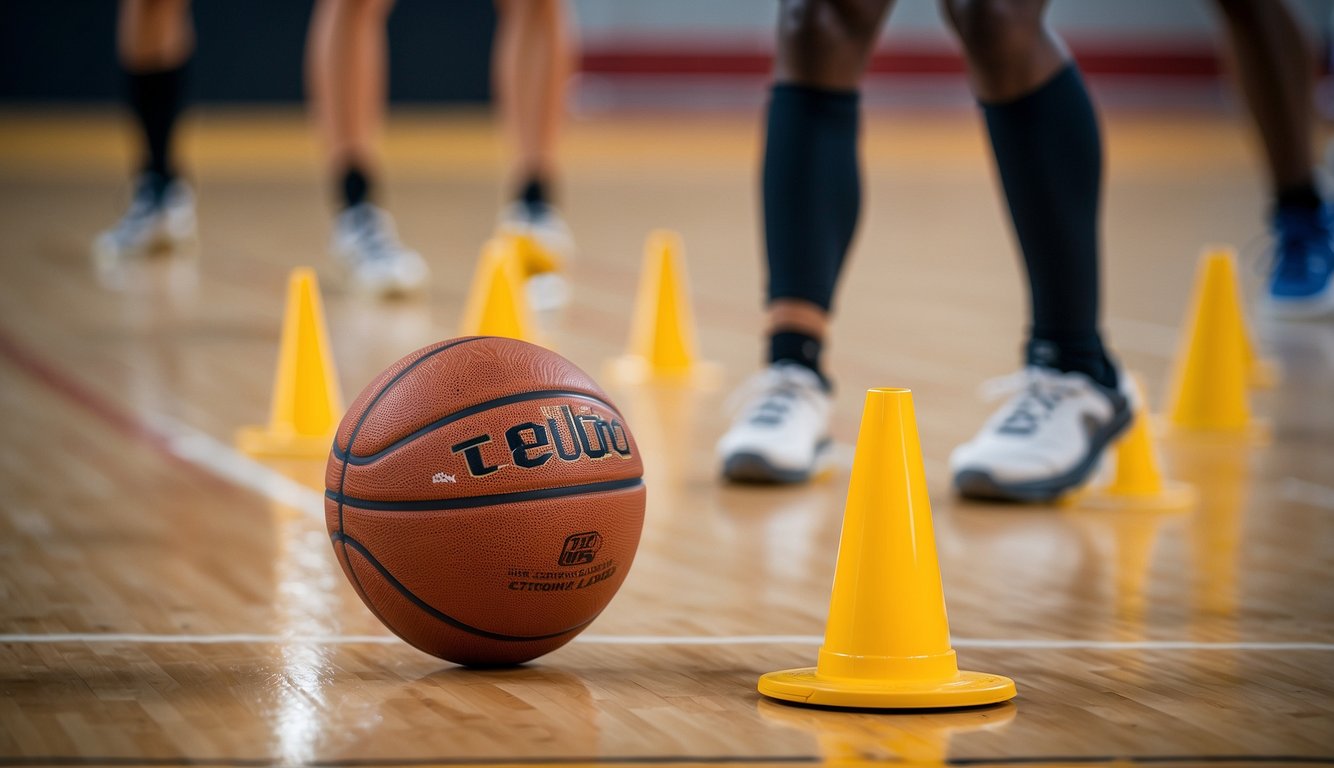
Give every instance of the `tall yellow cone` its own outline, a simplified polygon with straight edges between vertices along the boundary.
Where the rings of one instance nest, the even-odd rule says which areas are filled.
[[[1170,481],[1163,471],[1160,455],[1154,442],[1147,412],[1143,405],[1136,408],[1132,424],[1115,446],[1115,470],[1112,481],[1107,485],[1086,496],[1074,498],[1075,506],[1111,509],[1132,508],[1163,511],[1190,507],[1197,500],[1194,488],[1187,484]],[[1136,378],[1136,389],[1142,392],[1144,388]]]
[[[1255,358],[1242,315],[1234,256],[1223,248],[1206,252],[1199,266],[1183,343],[1176,360],[1167,415],[1170,426],[1177,431],[1217,433],[1249,436],[1256,433],[1257,425],[1253,422],[1248,402],[1248,382]]]
[[[523,274],[516,242],[509,238],[493,238],[486,243],[476,269],[466,301],[460,333],[464,335],[504,336],[540,344],[536,327],[523,288]]]
[[[1012,680],[1000,676],[959,670],[950,640],[929,504],[911,394],[907,389],[869,389],[866,398],[849,487],[827,625],[816,667],[770,673],[759,678],[758,691],[772,698],[814,705],[886,709],[956,707],[990,704],[1008,700],[1017,694]]]
[[[251,455],[300,458],[323,458],[329,453],[333,436],[344,409],[327,335],[315,273],[310,268],[297,268],[289,276],[287,300],[268,426],[246,426],[237,432],[236,441],[239,449]]]
[[[681,240],[677,233],[666,230],[655,230],[649,234],[646,244],[627,354],[612,361],[612,375],[622,380],[639,381],[649,378],[710,378],[716,367],[698,360],[695,328]]]

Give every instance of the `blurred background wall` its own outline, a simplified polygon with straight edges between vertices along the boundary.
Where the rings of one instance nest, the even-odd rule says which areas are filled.
[[[701,78],[762,77],[768,70],[777,0],[572,0],[583,45],[582,73],[592,81],[679,77]],[[95,102],[115,99],[121,83],[114,56],[115,0],[0,0],[0,100],[11,102]],[[1217,78],[1221,70],[1216,42],[1218,29],[1209,0],[1053,0],[1050,22],[1070,41],[1085,70],[1092,75],[1129,75],[1138,77]],[[203,102],[279,102],[300,100],[302,53],[311,0],[194,0],[198,45],[192,76],[193,96]],[[400,0],[390,20],[392,98],[398,102],[476,102],[488,99],[488,69],[494,13],[490,0]],[[900,0],[892,15],[883,49],[873,62],[873,73],[914,75],[956,74],[961,67],[934,0]],[[1332,0],[1298,0],[1294,2],[1323,52],[1328,50]]]

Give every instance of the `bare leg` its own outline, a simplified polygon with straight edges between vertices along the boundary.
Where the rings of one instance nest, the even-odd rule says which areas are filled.
[[[187,61],[194,49],[194,32],[189,10],[189,0],[122,0],[119,9],[117,44],[119,59],[125,69],[132,72],[164,70],[179,67]]]
[[[377,145],[383,127],[387,96],[387,44],[385,24],[394,0],[318,0],[311,22],[307,46],[306,69],[307,88],[313,116],[324,148],[327,167],[334,178],[339,178],[354,168],[367,176],[374,176],[378,170],[379,160]]]
[[[572,38],[564,0],[496,0],[498,19],[493,66],[493,88],[497,98],[507,141],[512,146],[510,182],[517,189],[532,181],[549,182],[555,175],[555,148],[566,109],[566,92],[572,66]]]
[[[1048,80],[1067,64],[1068,53],[1044,23],[1047,0],[946,0],[949,19],[964,45],[971,85],[977,98],[983,102],[1010,101],[1030,92]]]

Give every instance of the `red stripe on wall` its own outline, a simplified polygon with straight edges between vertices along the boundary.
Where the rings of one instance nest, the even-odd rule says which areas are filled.
[[[772,51],[719,44],[715,49],[692,43],[674,46],[657,41],[650,46],[597,45],[584,50],[581,59],[581,71],[588,74],[612,76],[765,76],[772,70]],[[1210,78],[1217,77],[1223,69],[1215,49],[1193,42],[1179,45],[1164,44],[1125,46],[1089,44],[1073,48],[1075,57],[1085,74]],[[960,74],[964,72],[963,59],[952,48],[920,47],[916,50],[895,48],[878,51],[872,58],[868,71],[880,75],[929,75]]]

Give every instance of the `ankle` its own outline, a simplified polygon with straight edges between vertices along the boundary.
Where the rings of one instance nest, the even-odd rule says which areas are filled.
[[[1115,390],[1119,385],[1119,377],[1116,365],[1109,356],[1098,335],[1089,337],[1057,340],[1034,336],[1026,343],[1025,356],[1026,364],[1055,370],[1065,373],[1082,373],[1101,386]]]
[[[822,370],[820,360],[823,349],[823,341],[819,338],[800,331],[787,329],[777,329],[769,335],[769,364],[779,363],[799,365],[809,370],[817,376],[826,392],[832,390],[832,383]]]

